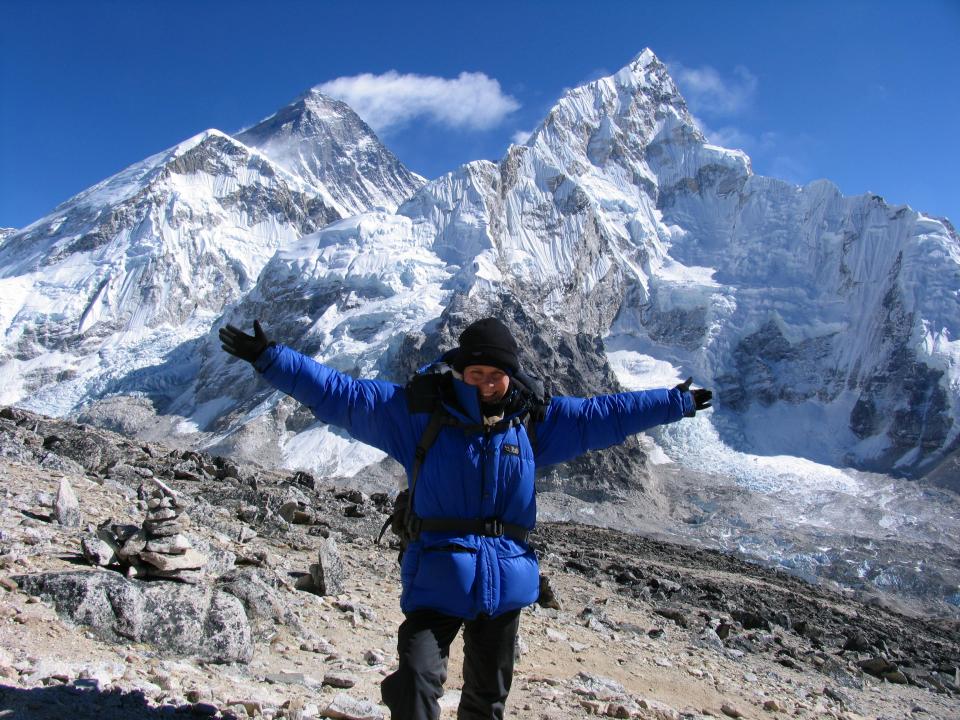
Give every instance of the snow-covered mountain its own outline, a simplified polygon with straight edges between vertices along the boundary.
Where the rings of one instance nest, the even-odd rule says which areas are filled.
[[[885,563],[882,557],[924,557],[955,552],[935,514],[951,493],[932,494],[842,467],[911,476],[960,490],[960,237],[949,223],[871,195],[845,197],[826,180],[800,187],[754,174],[746,154],[707,143],[662,62],[646,50],[622,71],[566,92],[524,145],[511,146],[499,162],[474,161],[428,183],[408,172],[345,105],[311,92],[235,138],[211,130],[97,185],[0,243],[1,401],[55,414],[70,414],[132,434],[382,487],[395,482],[401,471],[378,453],[323,425],[220,350],[215,329],[226,322],[247,327],[258,317],[271,336],[349,373],[400,380],[450,346],[467,322],[492,312],[504,318],[520,339],[524,364],[556,394],[586,394],[674,384],[689,375],[716,391],[716,408],[641,439],[552,470],[539,479],[543,516],[673,532],[838,579],[880,567],[885,583],[931,585],[922,563]],[[904,555],[895,538],[909,537],[910,552]]]
[[[617,74],[569,92],[521,151],[519,180],[506,196],[504,257],[510,278],[523,277],[552,290],[546,302],[561,317],[578,316],[553,283],[573,277],[588,294],[603,276],[624,284],[616,317],[606,332],[610,345],[683,368],[717,389],[722,411],[715,414],[717,425],[728,444],[764,454],[784,454],[880,469],[923,470],[957,439],[960,308],[960,242],[950,226],[904,207],[892,208],[873,195],[846,199],[827,181],[800,187],[752,174],[746,155],[705,144],[662,65],[648,52]],[[584,250],[558,262],[549,230],[559,226],[556,236],[580,237]],[[519,208],[549,209],[543,221]]]
[[[258,315],[273,321],[279,337],[349,369],[375,373],[409,369],[407,334],[431,328],[450,341],[469,318],[508,304],[519,309],[518,332],[531,335],[534,347],[556,347],[555,339],[597,345],[589,362],[604,379],[600,388],[568,381],[531,351],[528,363],[546,372],[561,390],[587,392],[615,388],[612,370],[629,386],[632,367],[670,367],[669,379],[690,373],[719,392],[712,428],[731,447],[762,454],[783,454],[883,471],[923,474],[958,447],[960,242],[950,224],[872,196],[844,197],[826,180],[801,187],[753,174],[746,154],[707,144],[662,63],[647,50],[618,73],[566,92],[523,146],[512,146],[500,162],[475,161],[429,183],[407,171],[348,107],[313,90],[235,138],[209,130],[80,194],[0,245],[3,401],[62,415],[111,394],[165,386],[145,371],[186,340],[203,335],[222,312],[239,321]],[[171,406],[191,419],[216,385],[204,383]],[[228,417],[207,409],[191,421],[199,428],[221,427]]]
[[[394,211],[399,203],[425,182],[423,178],[409,171],[379,140],[370,128],[344,103],[313,89],[298,98],[295,102],[238,135],[237,139],[252,148],[257,148],[286,170],[313,187],[323,188],[332,200],[331,205],[344,217],[378,207]]]
[[[565,392],[594,392],[636,383],[636,368],[665,370],[668,382],[690,373],[719,392],[711,428],[729,446],[759,454],[800,456],[822,462],[921,475],[958,448],[960,243],[951,225],[873,196],[845,197],[826,180],[801,187],[753,174],[746,154],[707,144],[662,63],[646,50],[620,72],[566,92],[523,146],[512,146],[499,163],[477,160],[427,184],[405,169],[348,107],[313,90],[235,138],[211,130],[129,169],[81,194],[1,245],[4,400],[58,414],[115,393],[161,392],[155,408],[217,435],[237,423],[224,404],[206,405],[219,388],[231,396],[239,386],[207,381],[225,373],[211,331],[199,352],[212,355],[193,391],[173,397],[161,357],[184,341],[205,334],[221,311],[240,322],[256,316],[272,321],[276,336],[350,370],[396,375],[411,368],[408,333],[434,332],[419,360],[472,317],[509,305],[519,313],[514,325],[539,349],[526,359]],[[556,338],[569,345],[594,346],[584,358],[552,366],[541,358],[546,347],[558,358]],[[347,473],[357,469],[287,450],[282,437],[275,449],[288,460]],[[569,379],[578,362],[595,368],[577,382]],[[351,218],[309,236],[340,216]]]
[[[334,220],[379,205],[396,206],[423,182],[404,169],[349,108],[314,94],[292,106],[247,132],[247,138],[282,154],[280,161],[217,130],[206,131],[127,169],[67,201],[44,218],[6,237],[0,248],[0,327],[3,331],[0,402],[19,403],[59,416],[108,391],[114,379],[156,362],[173,348],[205,331],[223,310],[250,290],[273,253]],[[360,158],[338,177],[334,167],[315,177],[284,167],[290,156],[317,154],[320,140],[312,129],[326,101],[325,120],[334,128],[338,152]],[[362,191],[366,186],[377,186],[376,193]]]
[[[345,369],[400,378],[411,367],[409,331],[428,331],[450,342],[468,319],[509,305],[517,332],[531,338],[526,362],[566,392],[595,392],[617,382],[600,380],[613,369],[627,387],[648,381],[651,367],[669,383],[689,373],[719,392],[710,427],[727,446],[763,455],[792,455],[832,464],[922,475],[957,446],[960,297],[960,243],[951,226],[905,207],[891,207],[875,196],[845,197],[825,180],[801,187],[754,175],[745,154],[706,144],[664,66],[648,50],[620,72],[566,93],[524,146],[512,146],[500,163],[476,161],[433,181],[400,206],[396,214],[372,213],[329,227],[275,257],[256,290],[227,316],[240,322],[258,316],[272,321],[275,336]],[[287,461],[333,472],[356,472],[335,443],[304,440],[306,436],[326,437],[331,430],[318,428],[280,438],[280,453]],[[597,368],[577,382],[542,357],[558,357],[556,340],[590,348],[573,362]],[[205,378],[221,373],[212,334],[204,350],[211,356]],[[186,417],[194,412],[182,398],[177,406]]]

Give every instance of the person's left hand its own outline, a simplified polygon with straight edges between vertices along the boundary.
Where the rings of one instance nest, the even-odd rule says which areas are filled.
[[[232,355],[253,364],[270,342],[260,325],[259,320],[253,320],[254,335],[252,336],[229,324],[218,331],[222,349]]]
[[[712,391],[704,388],[691,389],[693,378],[689,376],[686,381],[676,386],[676,389],[682,392],[689,392],[692,397],[694,405],[694,415],[698,410],[703,410],[712,406]]]

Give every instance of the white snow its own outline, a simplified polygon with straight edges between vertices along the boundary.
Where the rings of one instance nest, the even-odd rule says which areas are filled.
[[[681,369],[673,364],[655,357],[628,350],[616,350],[607,353],[607,358],[619,382],[626,388],[632,390],[639,390],[672,387],[684,381],[683,373]]]
[[[328,426],[315,426],[294,435],[283,443],[283,464],[285,468],[306,470],[321,476],[352,477],[365,468],[384,459],[386,455],[380,451],[365,445],[354,442]]]

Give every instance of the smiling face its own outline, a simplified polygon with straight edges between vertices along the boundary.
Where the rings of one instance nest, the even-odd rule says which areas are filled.
[[[463,380],[469,385],[477,387],[481,402],[491,404],[499,402],[504,398],[509,387],[510,377],[501,369],[493,366],[483,365],[469,365],[463,369]]]

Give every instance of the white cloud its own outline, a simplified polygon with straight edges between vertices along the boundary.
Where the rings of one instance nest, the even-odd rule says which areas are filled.
[[[533,133],[533,130],[529,130],[525,131],[521,130],[517,131],[512,135],[511,142],[516,145],[524,145],[528,141],[530,137]]]
[[[747,109],[751,104],[757,88],[758,80],[747,68],[740,66],[734,68],[733,77],[723,77],[719,71],[709,65],[696,68],[689,68],[679,63],[670,63],[670,70],[692,110],[696,112],[715,116],[724,115],[735,115]]]
[[[749,153],[756,144],[753,136],[730,125],[726,125],[719,127],[711,127],[699,117],[693,117],[709,143],[725,148],[745,150]]]
[[[483,73],[462,73],[455,79],[389,72],[380,75],[366,74],[338,78],[318,86],[321,92],[345,101],[369,124],[378,132],[404,124],[418,117],[424,117],[449,127],[482,130],[496,126],[508,115],[520,107],[516,99],[503,93],[497,80],[490,78]]]

